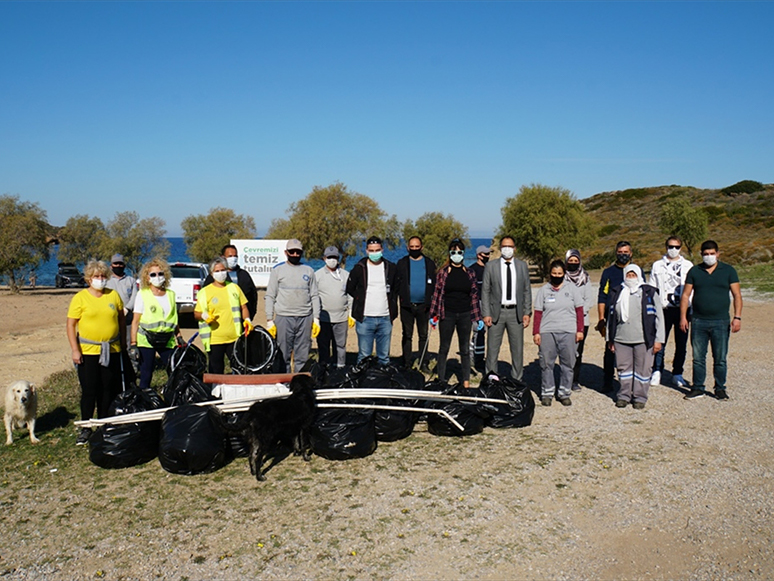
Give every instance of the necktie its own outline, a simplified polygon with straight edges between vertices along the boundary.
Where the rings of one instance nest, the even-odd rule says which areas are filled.
[[[506,260],[505,266],[506,264],[506,300],[511,301],[513,297],[513,277],[511,269],[511,263]]]

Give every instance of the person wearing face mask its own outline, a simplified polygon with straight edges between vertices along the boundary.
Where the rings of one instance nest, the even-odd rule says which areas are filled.
[[[511,354],[511,375],[513,379],[521,381],[523,374],[523,357],[524,329],[529,326],[532,309],[532,298],[528,267],[526,263],[514,257],[515,243],[513,237],[505,235],[500,240],[500,258],[488,262],[485,267],[482,288],[481,309],[484,322],[487,328],[486,373],[497,376],[498,360],[503,337],[507,331]]]
[[[472,368],[481,373],[485,373],[485,351],[486,325],[472,335],[470,348],[473,355]],[[476,276],[478,294],[480,299],[482,295],[482,290],[485,265],[489,261],[490,253],[490,246],[479,245],[476,250],[476,261],[469,268]]]
[[[349,272],[341,268],[339,262],[339,250],[334,246],[328,246],[323,253],[325,265],[316,271],[315,275],[321,304],[320,319],[320,332],[317,338],[319,357],[320,363],[331,363],[341,367],[345,366],[346,352],[346,344],[348,327],[354,326],[354,320],[350,315],[352,303],[352,298],[346,294],[346,286],[349,276]]]
[[[566,280],[576,286],[579,291],[582,298],[584,318],[583,337],[576,345],[576,354],[573,372],[572,391],[579,391],[581,387],[579,380],[585,341],[588,333],[589,325],[589,312],[593,308],[594,300],[593,292],[589,275],[582,266],[580,252],[576,249],[569,249],[565,255],[565,276]]]
[[[717,400],[721,401],[728,400],[726,383],[727,375],[727,356],[730,332],[735,333],[741,331],[742,311],[743,304],[738,274],[732,266],[718,260],[720,253],[717,243],[710,239],[701,244],[702,263],[691,268],[687,276],[680,303],[680,329],[686,333],[689,327],[688,312],[690,307],[693,311],[690,325],[693,354],[693,386],[685,398],[690,400],[702,397],[705,393],[707,347],[711,344],[713,359],[714,393]],[[733,319],[729,314],[730,303],[729,292],[733,298]]]
[[[126,318],[127,331],[128,333],[133,317],[134,304],[137,293],[137,281],[133,276],[126,274],[125,262],[122,254],[114,254],[111,261],[111,266],[112,274],[107,282],[107,288],[117,291],[124,304],[124,314]]]
[[[274,267],[271,272],[265,296],[265,309],[268,332],[275,332],[278,345],[285,362],[286,369],[290,372],[292,359],[294,373],[299,372],[307,362],[313,339],[317,337],[320,331],[320,300],[315,272],[310,266],[301,263],[303,252],[302,243],[297,239],[290,239],[285,246],[286,261]]]
[[[566,407],[572,404],[570,397],[573,380],[573,369],[576,357],[576,344],[583,340],[584,318],[584,298],[578,286],[566,279],[565,264],[560,260],[555,260],[550,264],[549,281],[537,291],[534,308],[533,341],[538,346],[541,371],[541,405],[550,406],[555,394],[559,402]],[[557,355],[559,359],[560,373],[558,390],[555,383],[554,370]]]
[[[461,239],[455,238],[449,243],[449,257],[438,272],[430,309],[430,322],[433,328],[438,327],[440,336],[439,350],[437,361],[437,371],[439,380],[446,382],[446,366],[448,354],[455,329],[457,333],[462,368],[460,380],[465,388],[470,388],[470,375],[471,365],[469,344],[472,325],[478,329],[483,328],[484,324],[481,316],[479,299],[475,273],[463,265],[465,247]]]
[[[243,332],[249,333],[252,329],[252,325],[247,307],[247,300],[241,288],[229,280],[227,261],[219,256],[209,264],[214,282],[201,288],[197,296],[197,303],[194,309],[194,318],[199,321],[199,335],[204,349],[208,354],[208,372],[214,374],[223,374],[225,369],[225,356],[231,357],[234,343]]]
[[[389,365],[389,353],[392,330],[392,322],[396,318],[398,310],[397,301],[397,266],[383,257],[383,242],[378,236],[370,236],[366,242],[366,257],[360,260],[351,271],[346,287],[347,294],[353,298],[352,307],[352,316],[356,321],[356,331],[358,338],[358,362],[372,355],[375,346],[378,363],[382,365]]]
[[[675,353],[672,368],[672,381],[676,387],[681,388],[686,386],[683,374],[688,334],[680,329],[680,303],[684,286],[688,273],[693,264],[681,255],[682,241],[678,236],[670,236],[666,241],[666,254],[659,260],[653,263],[648,284],[658,289],[662,307],[664,311],[665,329],[665,340],[662,350],[656,353],[651,381],[652,386],[660,385],[662,372],[664,367],[664,354],[671,329],[674,328],[675,346]]]
[[[161,360],[162,365],[166,367],[175,346],[183,342],[178,325],[178,318],[174,291],[167,288],[171,277],[170,267],[166,261],[160,258],[154,258],[143,265],[139,273],[140,289],[135,300],[134,317],[131,326],[129,356],[137,357],[140,364],[140,388],[150,388],[157,352]]]
[[[606,332],[607,349],[615,354],[620,386],[616,401],[616,407],[624,408],[631,403],[634,409],[643,409],[647,401],[654,354],[661,350],[664,340],[664,317],[657,289],[645,284],[640,266],[630,264],[623,268],[624,283],[611,290],[608,305]]]
[[[241,288],[248,302],[247,305],[251,320],[254,318],[257,311],[257,303],[258,295],[257,290],[251,276],[238,265],[238,252],[236,246],[229,244],[223,247],[221,251],[221,255],[226,261],[228,269],[228,276],[230,280]],[[202,286],[205,286],[213,282],[211,272],[204,281]]]
[[[428,326],[430,305],[435,285],[436,265],[434,261],[422,253],[423,245],[420,236],[412,236],[407,243],[408,256],[402,258],[396,263],[398,293],[400,300],[400,316],[402,327],[402,347],[403,363],[406,368],[410,368],[413,360],[412,342],[414,326],[416,325],[419,339],[418,346],[420,354],[425,352],[425,346],[428,339]],[[423,362],[423,373],[430,373],[425,361]]]
[[[122,386],[121,370],[121,355],[126,347],[124,304],[119,294],[106,286],[111,273],[110,268],[102,261],[89,261],[84,270],[84,277],[89,287],[77,293],[70,302],[67,315],[67,335],[81,388],[80,410],[82,420],[91,420],[96,408],[98,418],[107,417],[110,405]],[[86,445],[92,433],[91,428],[82,428],[76,440],[76,445]]]
[[[603,270],[598,291],[597,302],[599,320],[596,328],[604,338],[606,334],[606,315],[609,305],[609,300],[612,290],[623,284],[623,271],[625,267],[632,260],[632,245],[627,241],[619,241],[616,245],[616,258],[614,263]],[[613,389],[613,380],[615,372],[615,353],[606,347],[603,362],[603,382],[602,393],[610,393]]]

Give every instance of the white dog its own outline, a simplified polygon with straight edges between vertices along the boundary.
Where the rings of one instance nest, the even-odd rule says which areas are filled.
[[[34,433],[37,409],[37,395],[34,385],[26,381],[20,380],[12,384],[6,388],[4,421],[7,435],[6,445],[10,445],[14,442],[12,433],[14,426],[21,428],[26,424],[29,431],[30,441],[34,444],[39,442]]]

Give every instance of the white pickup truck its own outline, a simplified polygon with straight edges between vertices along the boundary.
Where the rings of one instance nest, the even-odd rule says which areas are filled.
[[[178,262],[170,264],[172,279],[170,282],[169,288],[175,292],[178,313],[193,313],[196,302],[197,295],[202,286],[208,274],[208,265],[201,263],[191,263]]]

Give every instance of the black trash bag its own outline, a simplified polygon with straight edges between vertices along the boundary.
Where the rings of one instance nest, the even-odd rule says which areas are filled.
[[[309,366],[308,370],[316,384],[316,388],[333,389],[345,389],[358,387],[360,379],[365,370],[359,366],[355,365],[340,367],[333,363],[324,363],[314,362]]]
[[[236,458],[249,457],[250,451],[250,447],[248,442],[241,434],[231,433],[227,433],[229,458]],[[235,413],[224,413],[222,416],[226,425],[234,425],[238,423],[242,416],[246,415],[246,412],[239,412]]]
[[[438,436],[461,436],[477,434],[482,432],[489,413],[485,408],[478,403],[447,400],[432,401],[428,407],[445,411],[463,427],[462,431],[443,416],[435,413],[428,413],[427,418],[428,432]],[[444,392],[450,395],[458,395],[472,397],[483,397],[479,389],[470,389],[453,386]]]
[[[172,407],[190,403],[200,403],[213,400],[211,393],[212,389],[210,385],[203,383],[200,377],[190,372],[190,367],[186,365],[179,365],[170,375],[168,381],[163,391],[163,397],[168,406]]]
[[[174,349],[168,361],[167,370],[168,376],[171,376],[174,371],[180,368],[186,368],[188,372],[196,376],[201,379],[207,367],[207,358],[204,352],[192,343],[183,347],[179,347]]]
[[[503,404],[489,403],[483,404],[490,414],[487,420],[487,426],[497,428],[525,427],[531,425],[536,405],[532,393],[525,383],[508,377],[497,380],[486,378],[481,382],[480,390],[485,398],[508,400],[509,404]]]
[[[377,447],[373,410],[351,409],[322,408],[317,411],[314,423],[310,432],[310,439],[313,452],[318,455],[330,460],[343,460],[366,457],[374,452]]]
[[[159,440],[160,420],[125,424],[109,424],[98,427],[89,440],[89,458],[95,465],[109,469],[129,467],[145,463],[156,457]],[[109,410],[109,416],[117,416],[163,408],[163,402],[156,392],[150,389],[133,388],[122,392],[114,399]]]
[[[360,387],[366,389],[422,389],[424,382],[424,377],[420,372],[413,370],[403,370],[391,365],[368,368],[360,379]],[[412,433],[419,416],[417,412],[411,411],[389,410],[375,410],[375,425],[377,440],[386,442],[395,441],[408,437]],[[394,398],[387,400],[376,400],[375,403],[396,406],[417,407],[417,399]]]
[[[233,373],[240,374],[258,374],[271,372],[275,359],[279,353],[279,349],[275,339],[262,327],[257,324],[249,335],[242,334],[234,344],[231,359]]]
[[[198,406],[189,404],[171,409],[165,413],[161,423],[161,435],[158,450],[160,464],[166,471],[177,474],[192,475],[213,472],[225,465],[227,458],[227,440],[217,408],[210,406]]]

